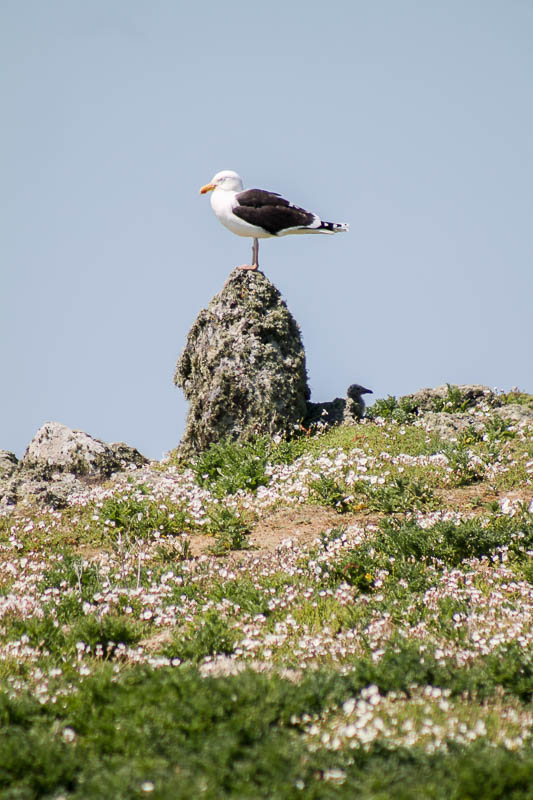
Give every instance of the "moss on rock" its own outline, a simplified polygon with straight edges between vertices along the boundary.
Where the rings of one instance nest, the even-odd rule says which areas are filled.
[[[179,449],[181,455],[191,455],[222,439],[245,440],[258,433],[288,433],[305,417],[309,395],[304,350],[298,326],[277,289],[261,272],[234,270],[221,291],[197,317],[187,337],[187,343],[177,363],[174,381],[184,392],[190,406],[186,427]]]

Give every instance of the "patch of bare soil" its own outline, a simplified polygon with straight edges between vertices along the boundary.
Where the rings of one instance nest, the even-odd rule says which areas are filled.
[[[356,519],[354,515],[348,514],[338,514],[333,509],[317,506],[300,506],[296,508],[282,508],[259,520],[254,527],[250,537],[250,544],[261,551],[266,552],[273,551],[284,539],[291,538],[302,544],[310,543],[327,529],[338,527],[344,527],[353,523]]]
[[[527,504],[531,501],[533,493],[531,487],[522,487],[516,490],[503,490],[496,492],[485,483],[480,483],[469,486],[439,491],[440,508],[464,512],[475,512],[482,513],[486,511],[489,504],[496,502],[501,503],[504,497],[512,501],[519,500]]]
[[[171,642],[172,640],[172,629],[166,629],[159,631],[152,636],[140,641],[138,645],[147,651],[152,652],[158,651],[163,646]]]
[[[249,539],[249,548],[246,552],[266,553],[274,551],[282,541],[288,538],[294,539],[300,544],[310,543],[326,530],[337,527],[346,527],[354,523],[367,524],[377,519],[380,515],[346,514],[340,514],[331,509],[319,506],[297,506],[280,508],[258,520],[253,527]],[[191,536],[191,553],[195,557],[208,551],[214,541],[211,536],[199,534]],[[241,551],[233,551],[231,556],[238,557]]]

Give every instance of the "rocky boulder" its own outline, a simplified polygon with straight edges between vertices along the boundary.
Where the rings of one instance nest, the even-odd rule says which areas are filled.
[[[14,453],[4,450],[0,450],[0,483],[4,482],[10,478],[16,469],[18,463],[18,459]]]
[[[456,413],[434,412],[429,411],[424,413],[421,418],[424,429],[429,432],[433,432],[444,439],[456,436],[471,427],[477,430],[483,430],[484,424],[484,420],[467,413]]]
[[[521,404],[506,404],[494,410],[494,414],[505,420],[508,420],[515,424],[529,426],[533,426],[533,408],[529,406]]]
[[[409,400],[413,407],[419,414],[427,412],[459,412],[471,409],[483,403],[491,407],[501,405],[497,395],[487,386],[472,384],[453,386],[446,384],[433,388],[425,388],[404,397],[400,400]]]
[[[23,457],[11,472],[8,481],[4,483],[4,503],[29,502],[38,502],[58,508],[66,505],[69,495],[88,484],[102,482],[116,472],[132,466],[138,468],[149,461],[136,450],[122,443],[107,444],[81,431],[71,429],[57,422],[46,422],[29,444]]]
[[[0,450],[0,510],[7,508],[13,505],[15,501],[15,497],[11,489],[12,477],[17,467],[18,459],[14,453],[4,450]]]
[[[79,430],[73,430],[60,423],[47,421],[39,430],[28,446],[19,466],[26,472],[32,471],[39,478],[50,479],[59,474],[70,473],[78,477],[95,477],[104,478],[129,465],[141,466],[148,461],[137,450],[122,443],[107,444]]]
[[[174,380],[177,386],[181,387],[190,405],[185,431],[178,452],[185,457],[199,452],[220,439],[244,440],[258,433],[290,433],[306,416],[309,395],[304,350],[298,326],[277,289],[262,272],[236,270],[232,272],[223,288],[199,314],[188,335],[186,345],[177,363]]]
[[[399,402],[411,414],[420,418],[425,429],[435,433],[444,438],[457,435],[470,427],[483,432],[487,421],[487,414],[493,415],[518,425],[533,425],[533,408],[529,405],[517,403],[508,403],[509,395],[501,395],[482,385],[473,384],[455,386],[445,385],[431,389],[427,388],[400,398]]]

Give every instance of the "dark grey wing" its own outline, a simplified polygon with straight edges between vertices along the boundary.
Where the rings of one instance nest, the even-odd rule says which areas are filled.
[[[249,189],[237,194],[236,198],[240,205],[244,206],[260,208],[264,206],[279,206],[286,207],[291,206],[291,203],[280,196],[279,194],[259,189]]]
[[[250,189],[235,195],[238,203],[233,210],[234,214],[248,223],[262,228],[270,234],[275,235],[284,230],[290,228],[306,227],[315,221],[315,215],[301,208],[297,207],[277,194],[258,189]]]

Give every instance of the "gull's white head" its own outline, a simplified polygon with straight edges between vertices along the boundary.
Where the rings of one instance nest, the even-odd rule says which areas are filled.
[[[213,177],[209,183],[200,188],[200,193],[203,194],[213,190],[236,191],[238,192],[243,190],[243,182],[240,176],[235,171],[229,170],[224,170],[219,172]]]

